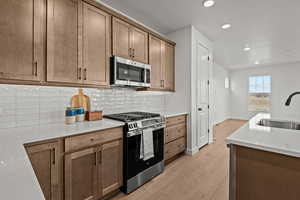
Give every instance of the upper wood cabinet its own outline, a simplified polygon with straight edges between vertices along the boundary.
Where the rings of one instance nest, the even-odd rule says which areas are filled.
[[[112,27],[113,33],[113,55],[129,59],[131,59],[131,52],[132,54],[131,47],[131,26],[127,23],[123,21],[113,17],[113,29]]]
[[[139,62],[148,63],[148,33],[133,26],[121,20],[114,17],[113,18],[113,55],[125,58],[134,60]]]
[[[122,140],[119,140],[111,142],[102,145],[102,157],[101,155],[102,163],[102,194],[105,195],[110,193],[111,192],[116,190],[122,186],[123,178],[122,179],[123,161],[123,142]]]
[[[163,74],[164,78],[163,85],[164,89],[172,91],[176,90],[175,89],[175,47],[168,43],[164,42],[162,43],[163,48],[162,53],[163,54],[162,58]]]
[[[162,81],[163,79],[162,74],[163,76],[162,69],[162,41],[159,39],[151,35],[150,34],[149,41],[149,63],[151,66],[151,88],[154,89],[163,89]]]
[[[80,0],[48,0],[48,41],[47,56],[48,60],[47,67],[47,81],[53,82],[72,83],[105,86],[109,85],[109,68],[110,46],[110,15],[99,9]]]
[[[45,64],[44,63],[44,44],[45,6],[44,1],[30,0],[22,1],[2,0],[0,8],[0,78],[4,79],[32,81],[40,81]]]
[[[48,13],[47,20],[47,81],[52,82],[75,83],[79,83],[82,81],[80,79],[81,75],[79,71],[81,64],[81,54],[82,54],[80,45],[79,40],[81,38],[79,34],[81,29],[78,29],[80,22],[80,17],[82,13],[82,4],[81,0],[48,0],[47,13]]]
[[[105,12],[91,5],[84,3],[83,10],[83,66],[82,64],[83,71],[83,75],[84,83],[87,84],[109,86],[109,76],[110,54],[110,45],[111,41],[110,30],[110,23],[111,16]]]
[[[151,89],[165,90],[170,91],[174,91],[175,89],[174,75],[175,71],[175,61],[174,63],[175,55],[175,48],[174,46],[155,37],[151,35],[150,34],[149,41],[149,64],[151,64]]]
[[[35,145],[26,147],[27,152],[34,170],[43,192],[46,200],[59,200],[60,198],[60,169],[59,142],[50,142],[50,143]]]

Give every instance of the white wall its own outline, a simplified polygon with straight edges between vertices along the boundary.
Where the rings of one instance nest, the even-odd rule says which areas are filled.
[[[196,116],[197,112],[196,103],[196,91],[197,93],[196,83],[197,79],[196,74],[197,65],[196,54],[197,43],[200,43],[208,49],[212,58],[212,51],[213,47],[212,43],[208,39],[192,26],[188,26],[167,35],[170,39],[176,42],[175,72],[176,92],[172,94],[169,94],[166,98],[166,109],[171,112],[176,111],[184,111],[189,113],[188,122],[187,154],[193,154],[197,152],[199,148],[197,145],[197,139],[196,128],[197,123]],[[212,134],[209,137],[211,143],[213,137]]]
[[[248,77],[254,75],[272,75],[272,85],[271,108],[271,113],[273,118],[298,117],[300,118],[300,96],[295,96],[293,99],[290,107],[287,107],[284,105],[287,98],[290,94],[296,91],[300,91],[300,63],[295,63],[291,64],[282,64],[274,66],[267,66],[255,68],[248,68],[250,69],[231,71],[231,96],[230,100],[231,114],[231,118],[246,119],[250,118],[256,113],[248,112],[248,105],[247,107],[248,99]]]
[[[229,72],[227,69],[220,65],[216,63],[215,62],[213,66],[213,70],[212,85],[213,85],[212,90],[212,97],[213,95],[211,107],[212,113],[213,123],[214,125],[219,123],[229,118],[230,118],[230,110],[229,106],[230,94],[230,90],[229,88],[225,88],[225,79],[230,77],[229,76]]]

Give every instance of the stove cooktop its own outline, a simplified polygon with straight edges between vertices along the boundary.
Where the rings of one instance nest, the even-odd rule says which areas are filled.
[[[141,120],[150,118],[159,117],[160,117],[160,114],[153,113],[141,112],[126,112],[128,113],[123,113],[107,115],[103,116],[106,118],[112,119],[125,122],[129,122]]]

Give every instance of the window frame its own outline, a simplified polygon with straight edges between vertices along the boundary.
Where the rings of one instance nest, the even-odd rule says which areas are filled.
[[[272,96],[273,80],[272,82],[273,78],[272,75],[268,74],[258,74],[256,75],[249,75],[248,78],[248,86],[247,90],[248,96],[248,112],[267,112],[267,113],[271,112],[272,102]],[[251,95],[258,95],[261,94],[268,94],[269,100],[269,106],[268,110],[262,111],[255,111],[250,109],[249,106],[251,106],[250,102],[249,104],[249,99]],[[250,89],[250,77],[270,77],[270,92],[251,92]]]

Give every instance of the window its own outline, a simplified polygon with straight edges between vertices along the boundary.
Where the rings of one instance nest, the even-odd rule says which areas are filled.
[[[250,76],[249,79],[249,87],[248,94],[249,92],[248,105],[248,109],[249,111],[260,112],[268,112],[270,111],[270,107],[271,87],[271,76]]]

